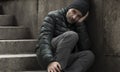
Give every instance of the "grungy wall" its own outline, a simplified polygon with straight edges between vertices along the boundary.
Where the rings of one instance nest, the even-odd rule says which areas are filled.
[[[120,1],[118,0],[110,0],[112,1],[105,0],[104,2],[105,6],[104,11],[104,23],[105,23],[104,27],[105,33],[105,39],[106,47],[105,45],[106,49],[106,54],[109,55],[120,55],[120,28],[119,30],[120,26],[120,6],[119,8],[120,4],[119,6]]]
[[[91,0],[91,8],[90,13],[91,13],[89,18],[88,25],[90,35],[92,39],[93,45],[93,50],[96,55],[95,65],[94,66],[91,72],[120,72],[120,0]]]
[[[92,49],[95,54],[95,60],[94,65],[90,71],[91,72],[104,72],[103,67],[104,69],[104,49],[103,45],[104,39],[103,41],[104,35],[104,31],[103,26],[104,28],[103,19],[103,6],[102,8],[103,4],[103,0],[91,0],[90,3],[90,12],[87,24],[88,28],[88,32],[90,36],[92,43]]]
[[[6,0],[6,1],[2,3],[4,12],[4,14],[13,15],[15,16],[16,21],[15,25],[17,25],[27,27],[30,29],[31,34],[33,38],[35,38],[37,34],[37,27],[38,29],[37,24],[38,26],[37,21],[37,0]]]
[[[105,58],[105,63],[106,69],[105,67],[105,72],[120,72],[120,0],[105,0],[103,1],[104,5],[104,11],[103,9],[104,14],[103,12],[104,17],[103,15],[104,29],[104,42],[105,54],[104,52]]]
[[[15,26],[16,25],[24,26],[29,28],[32,34],[31,34],[33,38],[36,38],[39,32],[40,25],[41,25],[44,18],[47,14],[48,12],[54,10],[59,9],[68,5],[72,0],[7,0],[2,3],[4,12],[5,14],[14,15],[16,19],[17,24],[16,22]]]

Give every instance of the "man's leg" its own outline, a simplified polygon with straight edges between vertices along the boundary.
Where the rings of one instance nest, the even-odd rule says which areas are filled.
[[[77,53],[71,54],[71,56],[69,58],[68,64],[66,68],[67,69],[62,70],[65,72],[84,72],[93,64],[94,58],[94,54],[89,50],[84,50],[86,51],[82,51]]]
[[[52,45],[55,49],[56,48],[55,58],[61,65],[62,69],[64,69],[66,67],[67,63],[68,60],[71,53],[71,52],[76,44],[78,40],[78,38],[79,38],[77,33],[72,31],[68,31],[58,36],[52,40]]]

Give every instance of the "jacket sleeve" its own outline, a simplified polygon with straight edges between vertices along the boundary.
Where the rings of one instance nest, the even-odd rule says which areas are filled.
[[[78,50],[86,50],[90,48],[91,46],[91,44],[88,34],[86,27],[86,26],[83,21],[81,24],[76,27],[76,30],[79,36],[78,45]]]
[[[49,15],[47,16],[46,16],[41,27],[39,36],[38,37],[38,42],[36,46],[36,51],[38,63],[39,63],[42,69],[46,69],[49,63],[53,61],[54,61],[53,54],[51,48],[52,48],[51,44],[51,40],[53,36],[54,30],[54,20],[52,16],[52,15],[47,14]]]

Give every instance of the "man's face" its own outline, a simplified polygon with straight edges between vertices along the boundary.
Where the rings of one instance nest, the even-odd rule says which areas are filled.
[[[82,14],[79,10],[72,8],[70,9],[69,9],[66,15],[67,21],[72,24],[78,22],[81,17],[82,17]]]

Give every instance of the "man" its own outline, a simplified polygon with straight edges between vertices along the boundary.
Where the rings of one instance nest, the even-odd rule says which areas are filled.
[[[37,45],[36,53],[37,55],[37,59],[42,69],[46,69],[49,72],[85,72],[92,64],[94,60],[94,54],[88,49],[92,46],[90,46],[90,41],[89,37],[87,33],[86,26],[84,22],[87,17],[89,13],[89,4],[88,0],[74,0],[68,7],[53,11],[49,12],[47,16],[46,16],[42,25],[41,28]]]

